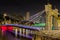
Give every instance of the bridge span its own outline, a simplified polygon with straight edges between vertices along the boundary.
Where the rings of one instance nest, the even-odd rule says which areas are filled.
[[[12,26],[13,28],[13,30],[7,30],[3,33],[6,34],[2,36],[4,36],[6,40],[30,40],[28,39],[33,40],[56,40],[54,39],[59,40],[60,40],[60,35],[59,37],[60,33],[59,35],[60,31],[60,30],[56,31],[58,30],[41,30],[43,29],[38,27],[34,27],[30,26],[32,27],[28,26],[21,25],[15,24],[5,24],[1,26],[8,26],[6,27]],[[2,39],[4,39],[3,37]],[[1,32],[2,32],[2,31],[1,30]],[[0,33],[0,35],[1,35],[1,34]]]

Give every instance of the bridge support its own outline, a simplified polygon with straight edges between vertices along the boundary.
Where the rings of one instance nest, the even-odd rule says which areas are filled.
[[[41,38],[38,34],[35,39],[36,40],[42,40],[42,36]]]
[[[58,10],[57,9],[53,10],[52,7],[52,5],[50,4],[46,5],[45,4],[45,8],[46,16],[46,30],[52,30],[52,26],[54,26],[57,30],[58,28],[58,21],[57,23],[58,19],[57,21],[58,15]],[[54,21],[54,22],[53,23],[53,21]]]

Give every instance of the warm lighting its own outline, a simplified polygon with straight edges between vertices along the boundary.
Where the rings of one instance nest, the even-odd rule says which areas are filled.
[[[6,31],[7,29],[7,27],[5,26],[1,26],[2,31]]]
[[[5,16],[7,16],[7,14],[2,14]]]

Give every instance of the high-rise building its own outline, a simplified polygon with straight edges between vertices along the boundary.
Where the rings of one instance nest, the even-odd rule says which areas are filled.
[[[26,12],[26,20],[29,20],[30,16],[30,12]]]

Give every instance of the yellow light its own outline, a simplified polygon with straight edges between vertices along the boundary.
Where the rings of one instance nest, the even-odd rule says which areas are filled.
[[[7,14],[2,14],[5,16],[7,16]]]

